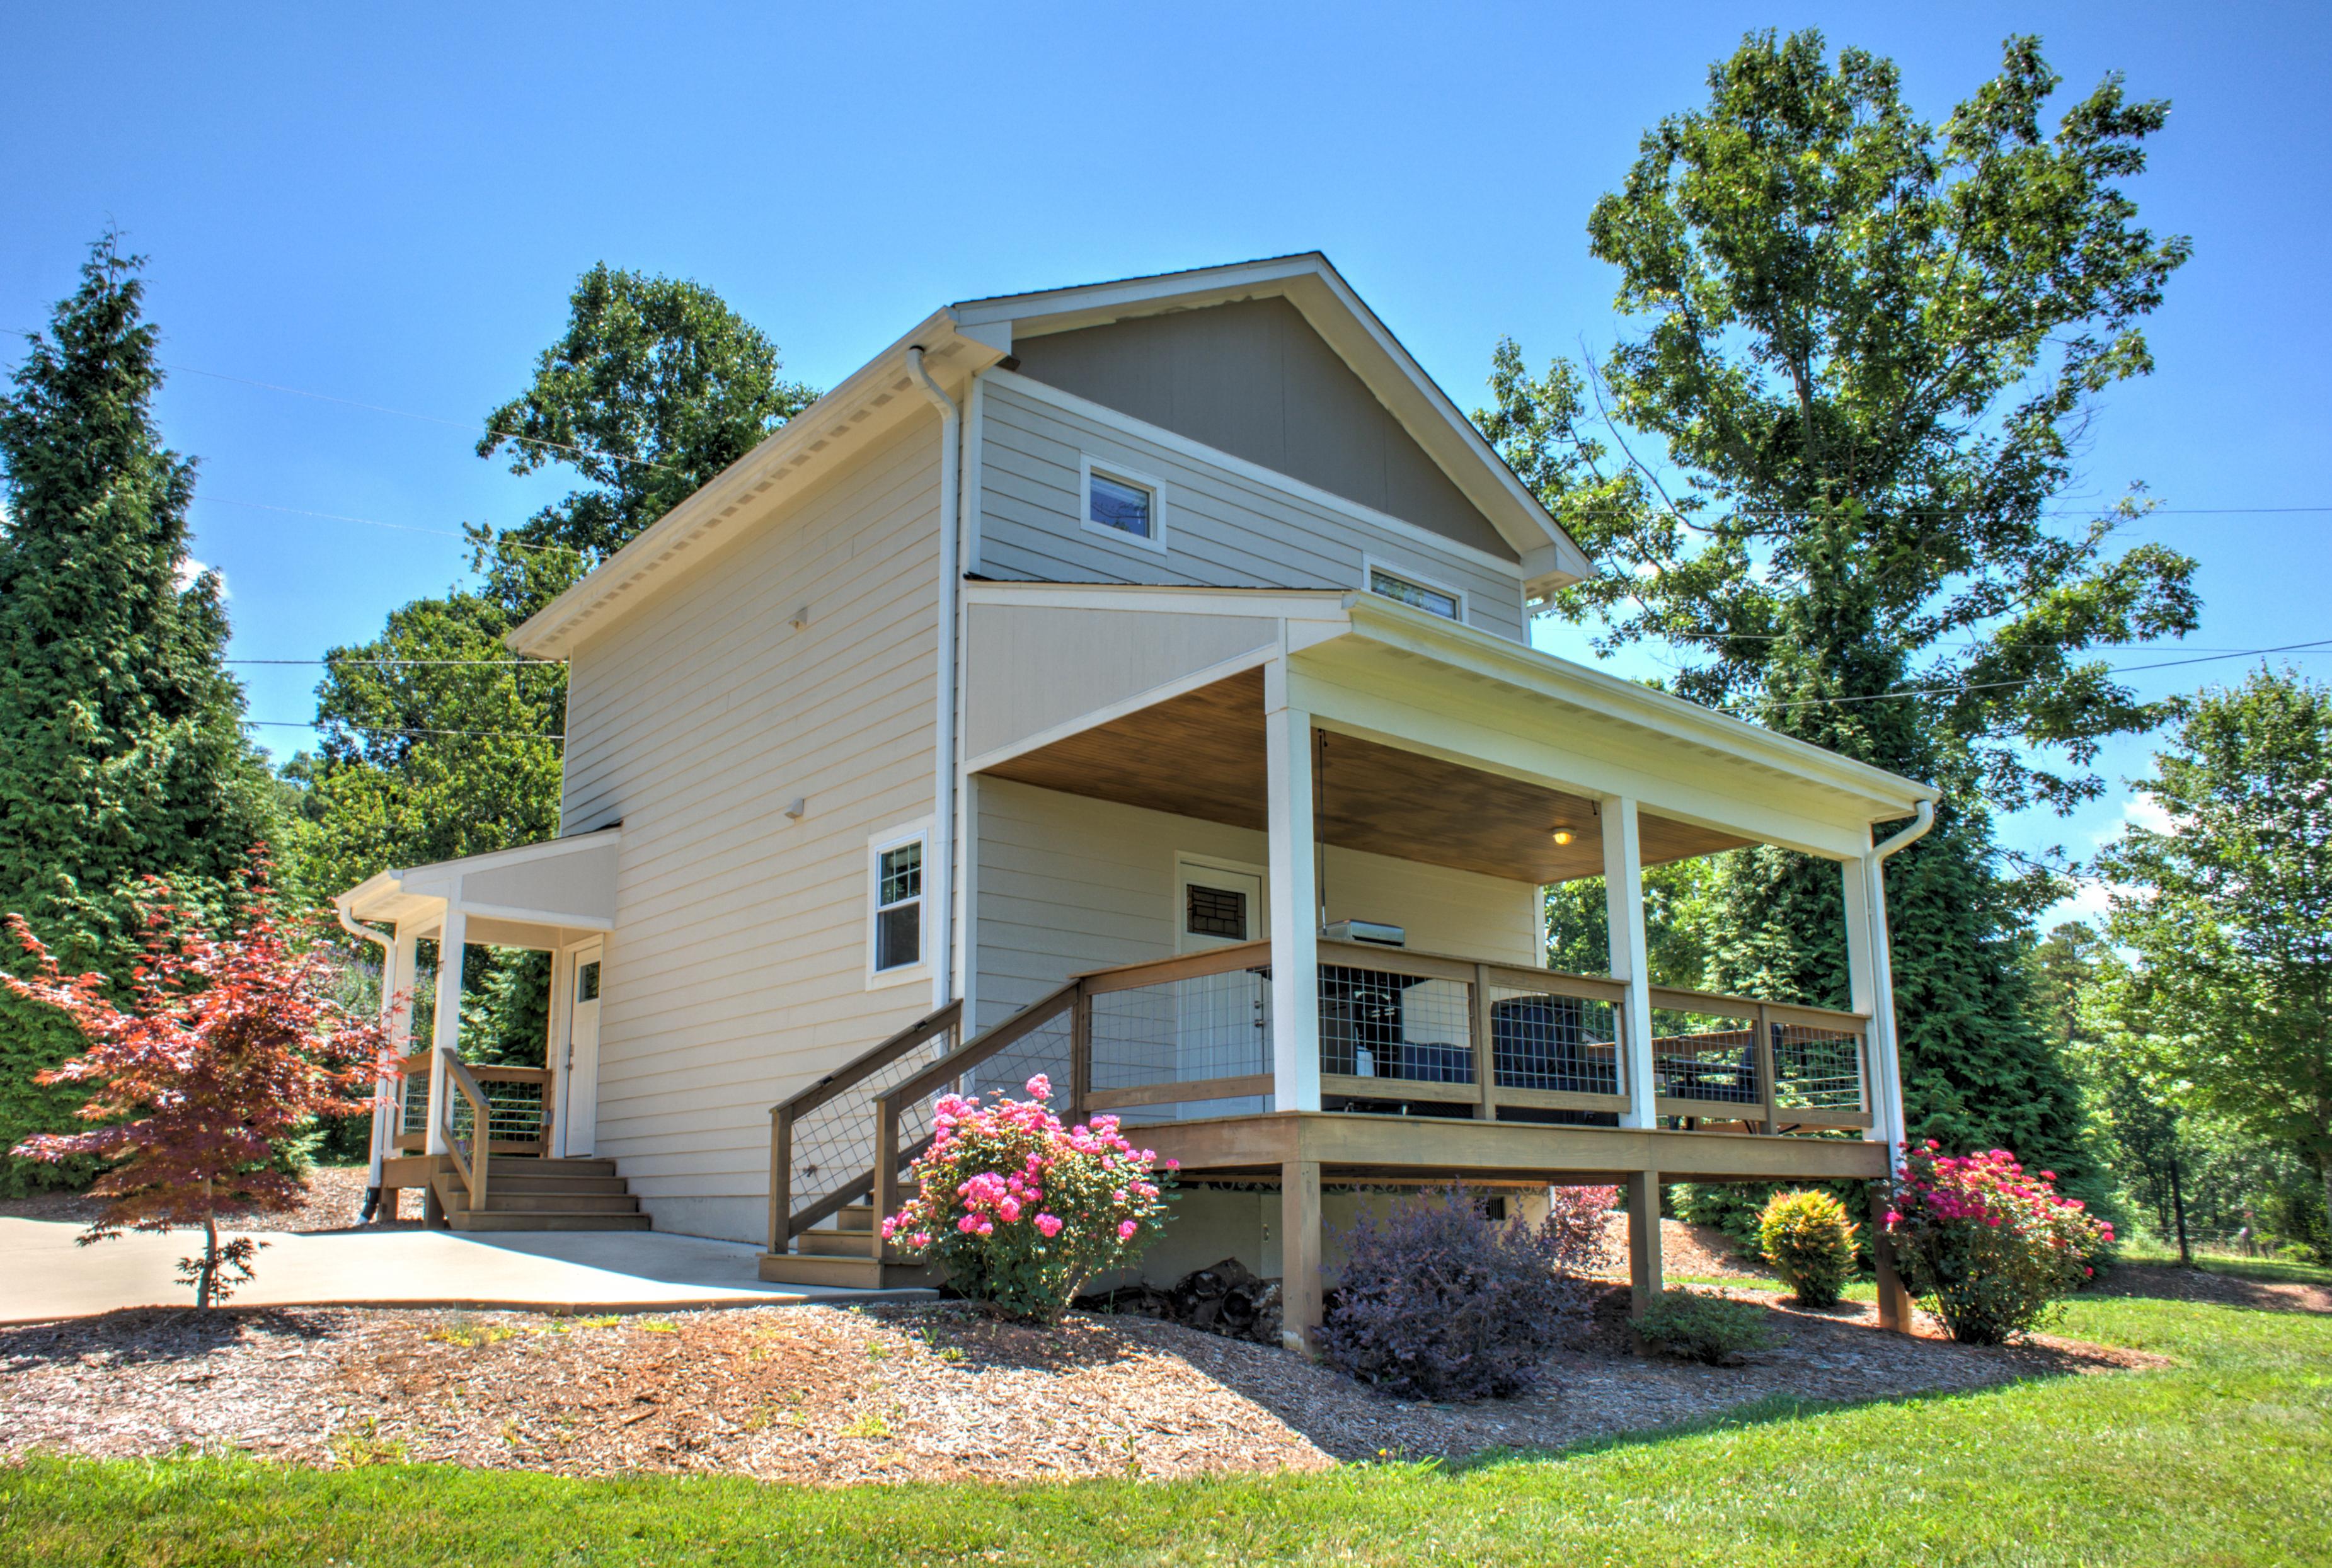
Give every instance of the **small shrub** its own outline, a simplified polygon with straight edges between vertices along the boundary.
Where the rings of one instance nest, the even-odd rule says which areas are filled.
[[[1028,1080],[1025,1103],[999,1095],[990,1105],[949,1095],[937,1104],[933,1141],[910,1171],[919,1191],[895,1215],[884,1217],[881,1233],[910,1252],[934,1258],[955,1290],[1008,1317],[1037,1324],[1057,1321],[1093,1275],[1133,1265],[1163,1229],[1171,1161],[1161,1170],[1152,1152],[1137,1149],[1120,1133],[1116,1117],[1096,1115],[1088,1124],[1066,1128],[1046,1106],[1051,1085],[1042,1074]]]
[[[1764,1308],[1754,1304],[1671,1287],[1649,1306],[1636,1324],[1639,1334],[1652,1347],[1679,1358],[1714,1364],[1728,1362],[1739,1354],[1767,1348],[1773,1343]]]
[[[1897,1176],[1885,1225],[1897,1242],[1911,1286],[1961,1343],[1994,1344],[2042,1325],[2061,1309],[2061,1299],[2096,1272],[2092,1261],[2114,1243],[2113,1226],[2087,1214],[2083,1201],[2057,1194],[2053,1171],[2027,1172],[2010,1152],[1999,1149],[1962,1157],[1944,1156],[1935,1140],[1910,1151]]]
[[[1576,1276],[1599,1255],[1611,1189],[1588,1224],[1593,1200],[1572,1197],[1536,1229],[1519,1219],[1503,1224],[1488,1219],[1465,1189],[1454,1187],[1400,1201],[1381,1222],[1366,1212],[1343,1238],[1347,1264],[1317,1342],[1324,1359],[1342,1372],[1397,1396],[1448,1401],[1511,1396],[1535,1386],[1545,1353],[1568,1337],[1587,1318],[1588,1293]]]
[[[1818,1190],[1776,1192],[1760,1216],[1758,1233],[1761,1255],[1803,1306],[1826,1306],[1837,1303],[1855,1264],[1856,1230],[1843,1205],[1831,1194]]]

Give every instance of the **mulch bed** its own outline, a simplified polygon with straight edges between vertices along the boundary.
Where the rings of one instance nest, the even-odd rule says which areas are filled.
[[[321,1232],[357,1227],[369,1176],[367,1167],[317,1167],[310,1172],[306,1199],[299,1208],[285,1213],[235,1216],[225,1221],[239,1229],[264,1232]],[[87,1224],[96,1218],[105,1202],[82,1192],[51,1192],[0,1200],[0,1217]],[[401,1212],[417,1228],[419,1218],[419,1195],[406,1192],[401,1196]]]
[[[1625,1326],[1625,1291],[1610,1290],[1582,1343],[1552,1357],[1543,1389],[1525,1397],[1456,1408],[1392,1401],[1287,1353],[1133,1316],[1075,1315],[1056,1332],[1001,1324],[961,1304],[748,1309],[592,1319],[410,1310],[142,1311],[0,1332],[0,1453],[43,1449],[118,1455],[238,1448],[326,1466],[412,1459],[593,1476],[645,1471],[722,1472],[823,1485],[893,1480],[1006,1480],[1318,1469],[1381,1457],[1460,1458],[1495,1448],[1553,1448],[1707,1416],[1774,1394],[1851,1401],[2164,1364],[2146,1354],[2045,1338],[2011,1348],[1980,1348],[1877,1333],[1869,1307],[1802,1313],[1744,1291],[1772,1313],[1779,1343],[1735,1367],[1705,1367],[1636,1356]]]

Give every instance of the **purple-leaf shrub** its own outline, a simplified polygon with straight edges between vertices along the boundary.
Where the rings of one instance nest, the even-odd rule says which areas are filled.
[[[1541,1226],[1490,1220],[1467,1190],[1456,1186],[1401,1200],[1381,1220],[1366,1213],[1342,1238],[1348,1258],[1317,1343],[1328,1364],[1395,1396],[1445,1401],[1512,1396],[1535,1386],[1545,1353],[1585,1325],[1591,1295],[1578,1276],[1601,1256],[1612,1190],[1563,1190],[1556,1209]]]
[[[934,1139],[910,1170],[918,1192],[882,1225],[883,1235],[909,1253],[935,1260],[954,1289],[1010,1318],[1041,1323],[1059,1320],[1084,1285],[1096,1274],[1133,1265],[1162,1230],[1172,1165],[1123,1137],[1114,1116],[1094,1116],[1089,1123],[1066,1128],[1047,1106],[1051,1084],[1041,1075],[1027,1080],[1026,1101],[943,1096],[936,1105]]]

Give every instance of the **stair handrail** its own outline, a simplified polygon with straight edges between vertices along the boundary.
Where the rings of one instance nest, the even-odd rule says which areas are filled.
[[[486,1207],[492,1137],[490,1102],[481,1085],[458,1056],[449,1052],[445,1061],[446,1079],[470,1104],[473,1120],[467,1159],[452,1125],[453,1103],[449,1098],[444,1108],[444,1129],[450,1159],[468,1191],[470,1212],[483,1212]]]
[[[900,1114],[935,1090],[957,1079],[1066,1011],[1074,1011],[1081,1027],[1091,1003],[1085,980],[1074,979],[999,1025],[969,1040],[908,1079],[877,1096],[874,1102],[875,1152],[872,1168],[865,1181],[873,1215],[874,1255],[879,1262],[884,1253],[881,1221],[897,1208],[896,1187],[901,1166],[920,1153],[928,1139],[908,1151],[900,1148]],[[1076,1032],[1080,1039],[1087,1031],[1080,1027]],[[1076,1051],[1073,1045],[1073,1076]]]
[[[798,1217],[790,1208],[793,1124],[801,1116],[839,1096],[890,1064],[957,1026],[963,1008],[960,999],[932,1011],[859,1056],[771,1106],[770,1193],[767,1230],[770,1253],[786,1251],[793,1236],[846,1205],[855,1191],[847,1187],[827,1198]]]

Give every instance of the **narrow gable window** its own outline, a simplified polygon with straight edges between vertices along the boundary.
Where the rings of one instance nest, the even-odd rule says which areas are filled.
[[[876,893],[874,967],[877,972],[911,966],[921,961],[922,846],[919,839],[877,850],[875,869]]]
[[[1373,592],[1425,611],[1455,621],[1463,621],[1463,598],[1458,592],[1434,586],[1371,564],[1369,569],[1369,588]]]
[[[1099,466],[1088,460],[1084,465],[1084,528],[1088,531],[1159,550],[1164,549],[1160,485],[1156,482],[1123,470]]]

